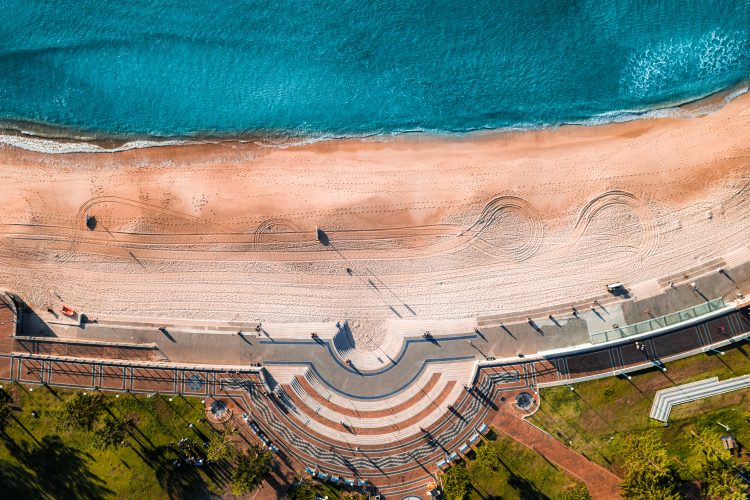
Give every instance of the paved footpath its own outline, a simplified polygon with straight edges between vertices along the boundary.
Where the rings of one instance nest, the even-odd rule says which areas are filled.
[[[596,500],[620,499],[619,486],[621,479],[608,470],[572,450],[541,430],[523,420],[520,416],[515,415],[506,410],[497,411],[493,422],[495,429],[504,433],[513,439],[535,451],[573,476],[585,482],[592,497]]]

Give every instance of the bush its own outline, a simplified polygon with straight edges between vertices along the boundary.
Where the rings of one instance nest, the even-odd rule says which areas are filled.
[[[103,449],[110,447],[118,448],[125,438],[128,428],[131,424],[130,420],[122,421],[109,417],[95,430],[95,444],[98,448]]]
[[[4,432],[7,425],[11,419],[13,411],[12,403],[9,398],[2,398],[0,401],[0,432]]]
[[[290,493],[290,500],[315,500],[317,496],[316,490],[314,485],[310,479],[303,478],[293,487]]]
[[[744,500],[748,498],[748,487],[735,471],[727,468],[716,468],[707,473],[702,485],[707,498],[711,500]]]
[[[591,500],[592,498],[585,484],[580,484],[567,488],[563,493],[560,500]]]
[[[106,398],[100,393],[92,394],[76,393],[72,398],[65,402],[58,415],[58,425],[63,428],[71,428],[77,430],[91,430],[94,424],[98,419],[105,407]]]
[[[708,427],[697,428],[697,432],[690,431],[691,438],[690,442],[691,454],[688,461],[694,473],[701,477],[715,469],[723,466],[732,460],[731,453],[723,447],[721,440],[721,435],[718,431]]]
[[[480,447],[477,452],[476,459],[476,465],[488,471],[496,471],[503,465],[502,461],[502,457],[494,442],[492,442]]]

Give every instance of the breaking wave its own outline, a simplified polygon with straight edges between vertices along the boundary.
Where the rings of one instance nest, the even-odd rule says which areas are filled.
[[[667,43],[662,43],[630,56],[621,78],[621,87],[628,93],[639,98],[658,97],[665,91],[672,92],[675,87],[684,87],[684,91],[716,81],[716,87],[711,90],[721,88],[722,76],[731,74],[733,70],[739,70],[750,61],[750,45],[747,32],[734,32],[728,33],[716,30],[706,34],[697,39],[671,40]]]

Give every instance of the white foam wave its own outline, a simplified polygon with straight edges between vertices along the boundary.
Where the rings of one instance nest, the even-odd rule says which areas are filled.
[[[165,140],[161,141],[153,140],[138,140],[130,141],[115,147],[107,148],[90,142],[74,141],[63,141],[30,135],[4,134],[0,134],[0,144],[4,144],[35,152],[54,154],[85,153],[111,153],[143,148],[189,144],[196,141],[180,140]]]
[[[750,58],[750,45],[747,32],[736,31],[731,33],[715,30],[696,39],[672,40],[631,55],[620,79],[621,87],[630,94],[640,98],[656,95],[661,91],[679,84],[709,80],[743,64]]]

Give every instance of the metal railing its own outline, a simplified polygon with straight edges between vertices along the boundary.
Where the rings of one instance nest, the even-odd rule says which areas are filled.
[[[642,334],[652,331],[681,323],[727,307],[723,298],[718,298],[674,313],[641,322],[617,328],[603,332],[592,334],[591,339],[592,343],[596,344]]]

